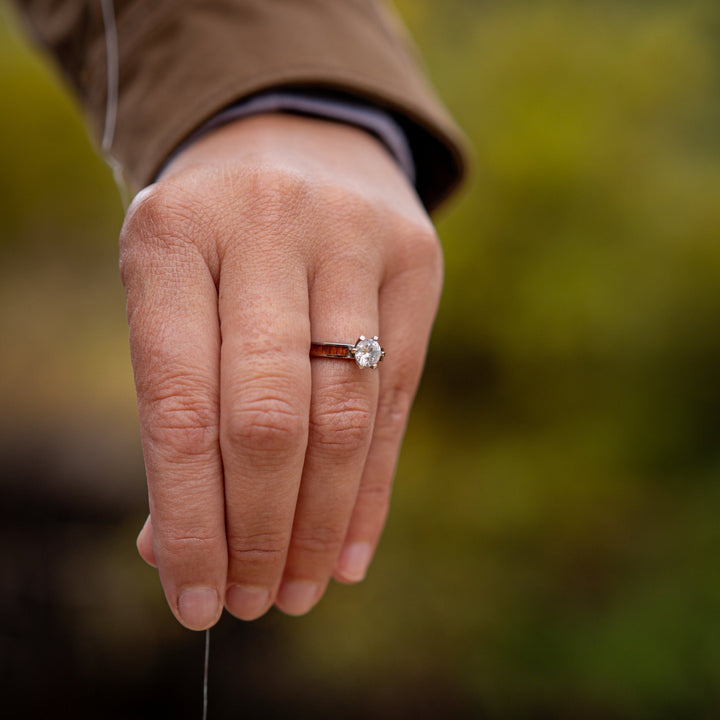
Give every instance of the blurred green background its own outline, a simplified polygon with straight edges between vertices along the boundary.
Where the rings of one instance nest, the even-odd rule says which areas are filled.
[[[403,449],[390,521],[368,580],[356,589],[333,585],[318,609],[299,621],[274,612],[252,625],[225,618],[213,633],[210,717],[507,718],[711,719],[720,717],[720,92],[720,6],[714,1],[401,0],[397,4],[423,52],[430,74],[474,145],[474,175],[467,192],[438,218],[448,263],[446,287],[427,370]],[[0,457],[3,499],[0,514],[0,688],[12,717],[199,717],[203,636],[182,630],[166,610],[157,578],[134,553],[134,536],[145,514],[144,482],[115,249],[122,211],[110,176],[85,137],[81,116],[47,65],[30,50],[9,13],[0,6]]]

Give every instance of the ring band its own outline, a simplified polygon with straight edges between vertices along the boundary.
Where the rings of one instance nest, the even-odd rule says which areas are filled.
[[[377,335],[370,339],[362,335],[355,344],[335,343],[324,342],[320,343],[311,343],[310,352],[310,357],[349,360],[354,360],[360,368],[376,369],[379,362],[383,360],[385,353],[384,349],[380,346]]]

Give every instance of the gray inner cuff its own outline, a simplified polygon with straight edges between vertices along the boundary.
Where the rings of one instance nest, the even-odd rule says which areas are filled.
[[[416,172],[412,153],[404,131],[389,113],[369,105],[337,98],[316,97],[308,93],[285,91],[272,91],[248,99],[231,106],[214,116],[197,130],[180,145],[165,162],[163,168],[177,154],[208,132],[234,120],[258,114],[273,112],[290,112],[338,121],[357,126],[372,133],[385,144],[412,185],[415,185]]]

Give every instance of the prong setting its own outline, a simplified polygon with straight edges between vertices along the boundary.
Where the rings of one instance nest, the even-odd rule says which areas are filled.
[[[351,353],[358,367],[363,368],[376,369],[378,364],[383,358],[385,354],[378,341],[378,336],[375,336],[371,339],[361,335]]]

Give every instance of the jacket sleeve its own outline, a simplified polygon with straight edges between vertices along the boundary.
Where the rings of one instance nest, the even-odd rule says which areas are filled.
[[[455,189],[464,174],[463,138],[423,75],[412,47],[399,22],[381,0],[113,0],[119,48],[119,103],[112,155],[119,161],[133,192],[150,183],[166,158],[197,128],[232,103],[270,89],[289,88],[335,93],[374,105],[390,113],[406,133],[416,166],[416,189],[428,209],[433,209]],[[35,39],[54,56],[62,72],[79,96],[95,134],[101,136],[105,119],[107,80],[105,33],[100,0],[15,0]]]

